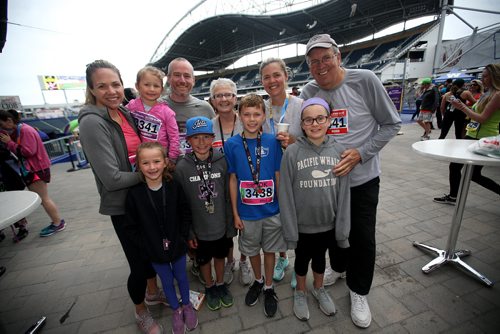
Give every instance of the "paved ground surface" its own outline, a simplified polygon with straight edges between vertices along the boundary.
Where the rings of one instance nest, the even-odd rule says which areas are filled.
[[[411,150],[411,145],[422,133],[416,123],[403,125],[404,135],[397,136],[382,152],[382,177],[377,232],[377,255],[375,275],[369,300],[374,320],[368,330],[359,330],[350,320],[348,290],[343,280],[328,289],[337,304],[338,312],[334,317],[326,317],[318,308],[313,298],[309,297],[310,321],[300,322],[292,312],[292,291],[288,285],[292,274],[289,268],[283,281],[275,284],[280,301],[275,318],[265,318],[262,302],[251,308],[244,305],[245,288],[235,279],[230,288],[236,299],[233,307],[213,312],[203,307],[199,313],[200,326],[192,333],[349,333],[362,332],[397,333],[500,333],[500,284],[490,289],[449,265],[427,275],[420,270],[432,257],[411,246],[414,240],[426,242],[444,248],[449,231],[453,207],[432,202],[432,197],[447,192],[448,164],[419,156]],[[60,164],[52,167],[53,177],[50,192],[68,224],[66,230],[49,238],[38,238],[38,233],[49,221],[41,207],[28,217],[31,234],[18,245],[7,239],[0,243],[0,264],[7,267],[7,272],[0,280],[0,333],[22,333],[43,314],[48,318],[42,333],[138,333],[133,316],[133,308],[126,291],[127,265],[109,218],[97,213],[98,199],[91,170],[68,173],[69,164]],[[495,282],[500,279],[500,197],[472,183],[457,247],[471,249],[474,254],[464,260]],[[164,307],[151,307],[153,314],[169,330],[172,311]],[[482,172],[500,183],[500,170],[486,167]],[[203,290],[199,282],[189,274],[192,281],[191,289]],[[69,316],[61,325],[60,320],[74,302]],[[431,136],[437,138],[436,130]],[[293,263],[293,252],[289,254]]]

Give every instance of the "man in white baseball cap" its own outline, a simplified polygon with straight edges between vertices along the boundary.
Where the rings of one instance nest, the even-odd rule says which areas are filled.
[[[380,171],[379,152],[398,132],[401,126],[401,121],[393,103],[387,94],[380,80],[370,70],[354,69],[346,69],[341,66],[341,56],[337,43],[327,33],[312,36],[306,47],[306,59],[310,72],[314,79],[303,88],[300,97],[306,99],[316,96],[325,99],[332,107],[332,124],[329,131],[336,136],[336,140],[347,148],[341,155],[341,161],[333,168],[336,176],[351,175],[351,231],[349,237],[350,248],[342,250],[333,239],[329,249],[331,269],[325,270],[325,285],[329,273],[331,285],[337,279],[346,276],[351,298],[351,318],[355,325],[364,328],[371,324],[371,314],[367,299],[372,283],[375,263],[376,247],[375,235],[376,215],[379,193]]]

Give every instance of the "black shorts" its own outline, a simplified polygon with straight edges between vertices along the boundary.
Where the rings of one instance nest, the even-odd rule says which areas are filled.
[[[227,256],[230,248],[230,239],[225,236],[217,240],[211,241],[198,240],[198,246],[196,250],[196,261],[200,266],[208,263],[213,259],[211,258],[223,259]]]
[[[27,176],[22,177],[25,184],[28,186],[37,181],[41,180],[45,182],[45,183],[49,183],[51,179],[51,175],[50,168],[34,172],[30,172]]]

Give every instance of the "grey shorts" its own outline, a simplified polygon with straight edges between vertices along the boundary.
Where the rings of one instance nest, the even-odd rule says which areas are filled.
[[[418,116],[418,120],[425,122],[432,122],[433,114],[432,112],[420,111],[419,115]]]
[[[240,234],[238,239],[239,251],[246,256],[254,256],[259,254],[261,249],[265,252],[273,253],[286,251],[286,243],[283,236],[282,227],[279,214],[259,220],[242,220],[244,225],[244,229],[240,231]]]

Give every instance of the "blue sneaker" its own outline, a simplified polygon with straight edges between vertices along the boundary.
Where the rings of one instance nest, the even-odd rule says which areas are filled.
[[[289,263],[289,262],[288,258],[284,258],[280,256],[278,259],[278,260],[274,269],[273,278],[273,280],[277,281],[281,281],[284,277],[286,268],[288,267]]]
[[[293,271],[292,276],[291,282],[290,285],[291,283],[291,288],[294,289],[296,288],[297,284],[296,276],[295,271]]]
[[[57,226],[52,223],[48,226],[42,229],[40,233],[40,237],[47,237],[52,235],[65,229],[65,222],[63,218],[58,226],[57,224]]]

